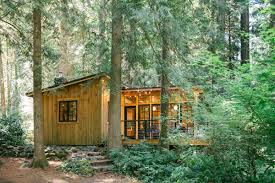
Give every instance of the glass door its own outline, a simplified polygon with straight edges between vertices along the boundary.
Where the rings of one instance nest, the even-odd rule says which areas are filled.
[[[161,114],[160,110],[160,106],[159,104],[155,104],[153,105],[152,106],[152,110],[151,121],[152,119],[151,124],[151,131],[152,139],[158,139],[160,135],[160,118]]]
[[[150,125],[151,127],[150,122],[150,105],[139,105],[139,113],[138,120],[139,118],[138,124],[139,122],[138,127],[138,138],[141,139],[145,139],[150,138]]]
[[[128,106],[126,107],[125,108],[125,113],[124,120],[125,118],[124,125],[124,133],[125,137],[132,139],[135,139],[136,135],[136,107],[134,106]]]

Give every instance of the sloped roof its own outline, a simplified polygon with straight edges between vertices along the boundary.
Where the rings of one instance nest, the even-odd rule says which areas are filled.
[[[55,85],[45,88],[42,89],[42,93],[45,92],[58,89],[61,88],[62,88],[76,84],[84,82],[90,80],[97,79],[102,77],[106,77],[109,78],[109,76],[105,73],[97,73],[99,74],[94,74],[87,76],[72,80],[59,85]],[[32,97],[33,95],[33,91],[26,93],[27,96]]]

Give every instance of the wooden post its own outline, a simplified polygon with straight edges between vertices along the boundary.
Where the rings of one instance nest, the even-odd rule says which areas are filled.
[[[137,98],[136,103],[136,139],[138,139],[138,121],[139,119],[138,120],[139,115],[138,111],[139,113],[139,108],[138,110],[139,106],[138,108],[139,100],[139,93],[137,93],[136,97],[137,95],[136,100]]]

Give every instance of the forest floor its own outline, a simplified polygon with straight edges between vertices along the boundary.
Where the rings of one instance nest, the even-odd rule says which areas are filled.
[[[97,172],[94,176],[90,177],[85,177],[72,174],[64,173],[56,169],[61,163],[61,161],[49,161],[49,167],[45,169],[34,169],[21,166],[27,160],[24,158],[0,158],[0,162],[2,162],[2,165],[0,165],[0,183],[137,183],[139,182],[131,178],[127,177],[108,172]]]

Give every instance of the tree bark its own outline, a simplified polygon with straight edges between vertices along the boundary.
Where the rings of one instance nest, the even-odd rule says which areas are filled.
[[[229,12],[228,15],[228,65],[229,69],[233,69],[234,66],[232,62],[234,53],[233,54],[232,43],[232,34],[231,30],[232,32],[231,28],[232,30],[231,23],[231,12]]]
[[[250,55],[249,46],[249,6],[247,5],[245,5],[245,7],[241,14],[241,22],[240,20],[241,28],[241,65],[249,63],[249,53]]]
[[[219,31],[216,38],[216,42],[215,40],[214,43],[216,45],[211,46],[216,49],[213,51],[215,54],[216,50],[217,50],[221,52],[221,55],[222,59],[225,59],[224,54],[223,56],[225,45],[225,22],[226,14],[225,16],[226,8],[226,4],[225,0],[218,0],[217,3],[217,17],[218,31]],[[215,11],[214,9],[213,11]]]
[[[109,149],[116,148],[120,148],[122,144],[121,137],[120,115],[121,93],[121,71],[122,53],[121,42],[123,25],[122,24],[122,13],[120,7],[120,0],[113,0],[112,3],[112,39],[111,62],[111,68],[110,91],[110,115],[109,134],[109,138],[108,145]]]
[[[3,53],[2,50],[3,52],[2,47],[2,42],[1,38],[3,37],[0,37],[0,83],[1,99],[1,113],[2,117],[6,117],[6,105],[5,98],[6,100],[5,95],[5,88],[4,79],[3,68],[2,53]]]
[[[8,72],[6,72],[7,78],[7,88],[6,86],[7,90],[7,114],[9,115],[11,114],[12,106],[12,97],[11,99],[12,93],[11,89],[12,85],[12,59],[13,61],[12,49],[9,48],[8,38],[7,40],[6,38],[6,56],[7,54],[6,67]]]
[[[169,88],[168,69],[168,53],[169,49],[168,32],[167,27],[168,29],[167,21],[165,17],[164,17],[162,21],[162,29],[161,33],[162,41],[162,49],[161,68],[161,126],[160,139],[161,145],[164,145],[164,140],[167,138],[168,134],[168,126],[167,128],[168,119],[169,97]]]
[[[32,163],[32,167],[37,168],[44,168],[48,165],[47,161],[45,157],[44,149],[43,118],[43,109],[42,104],[43,100],[42,95],[42,69],[41,46],[41,11],[38,6],[33,9],[33,97],[34,103],[33,101],[34,111],[34,155]]]
[[[107,1],[105,0],[100,0],[100,7],[98,12],[99,22],[99,34],[98,51],[98,60],[97,58],[99,68],[97,69],[101,72],[103,72],[105,71],[104,64],[104,55],[106,51],[107,48],[105,47],[107,46],[106,43],[105,39],[106,33],[106,15],[107,17],[106,7]]]
[[[62,15],[60,25],[60,53],[61,55],[59,64],[58,69],[59,73],[63,73],[62,74],[65,78],[69,78],[71,75],[72,70],[72,66],[69,60],[69,47],[68,49],[69,42],[68,17],[68,1],[66,0],[62,0]]]
[[[17,57],[18,51],[16,50],[18,49],[14,50],[14,57],[15,65],[14,63],[15,77],[15,81],[14,85],[15,83],[14,87],[15,91],[14,96],[14,109],[13,109],[16,114],[19,114],[20,99],[19,88],[18,83],[19,75],[19,71],[20,67],[18,62],[17,61]]]
[[[270,22],[270,27],[273,28],[275,27],[275,12],[274,14],[275,10],[275,0],[271,0],[270,3],[271,7]]]

